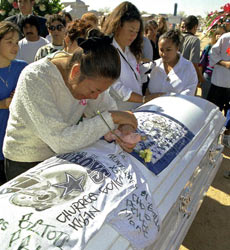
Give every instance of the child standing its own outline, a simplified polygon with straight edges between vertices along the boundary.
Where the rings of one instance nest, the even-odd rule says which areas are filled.
[[[6,181],[4,171],[4,157],[2,151],[3,139],[4,139],[6,127],[9,115],[9,106],[13,97],[19,75],[22,70],[27,64],[25,61],[14,60],[16,56],[18,51],[19,31],[18,27],[14,24],[8,21],[2,21],[0,24],[0,122],[0,181],[0,185]]]

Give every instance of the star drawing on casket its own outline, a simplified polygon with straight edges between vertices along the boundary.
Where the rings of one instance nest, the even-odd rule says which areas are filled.
[[[66,182],[61,183],[57,184],[53,184],[52,186],[59,188],[63,188],[64,190],[61,196],[61,198],[62,198],[74,191],[76,191],[83,192],[84,190],[82,186],[82,183],[84,179],[84,175],[80,176],[81,177],[76,178],[71,175],[67,173],[65,173],[66,177]]]

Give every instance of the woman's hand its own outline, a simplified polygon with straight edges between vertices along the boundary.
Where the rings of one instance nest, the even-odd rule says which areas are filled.
[[[137,127],[137,120],[133,113],[129,111],[108,111],[110,112],[114,123],[120,125],[130,125],[135,131]]]
[[[132,126],[128,125],[120,125],[117,129],[112,132],[107,133],[104,137],[106,139],[104,140],[110,141],[114,140],[127,152],[132,152],[133,149],[136,145],[141,139],[141,136],[138,134],[136,132]]]
[[[145,98],[145,102],[148,102],[155,98],[165,95],[165,93],[151,93],[153,94],[146,95]]]

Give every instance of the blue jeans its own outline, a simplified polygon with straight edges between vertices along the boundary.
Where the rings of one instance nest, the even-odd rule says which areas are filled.
[[[228,109],[226,116],[226,120],[225,125],[226,129],[230,129],[230,109]]]
[[[205,80],[206,81],[201,84],[202,93],[201,97],[204,99],[207,99],[208,94],[210,89],[211,83],[211,76],[204,72],[203,75],[203,76]]]

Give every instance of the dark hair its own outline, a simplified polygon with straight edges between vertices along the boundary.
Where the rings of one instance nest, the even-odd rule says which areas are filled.
[[[9,21],[1,21],[0,24],[0,41],[7,33],[12,32],[18,32],[16,33],[20,34],[20,31],[17,25]]]
[[[35,26],[37,29],[39,36],[40,34],[40,28],[38,20],[36,16],[32,15],[27,15],[29,16],[24,17],[21,24],[22,30],[23,28],[26,24],[30,24],[31,26]]]
[[[106,35],[115,35],[119,28],[123,26],[124,22],[129,22],[136,21],[136,20],[140,22],[140,28],[138,34],[136,38],[130,46],[130,49],[137,59],[140,59],[142,54],[143,31],[143,24],[140,12],[139,11],[136,7],[136,6],[129,2],[125,1],[116,7],[110,14],[106,19],[103,25],[102,30]]]
[[[115,47],[110,44],[111,39],[105,36],[100,38],[91,38],[82,42],[78,44],[84,48],[78,48],[74,53],[70,59],[67,68],[69,71],[77,61],[80,65],[81,74],[80,77],[80,82],[87,77],[101,77],[113,79],[115,80],[119,78],[121,69],[120,62],[120,58],[118,53]]]
[[[148,20],[145,25],[144,30],[145,34],[147,34],[149,29],[150,29],[151,25],[152,26],[158,27],[158,25],[156,21],[154,20]]]
[[[64,17],[65,20],[65,17],[68,17],[71,22],[73,20],[71,14],[65,11],[62,11],[57,14],[62,15],[60,16]]]
[[[185,27],[187,31],[188,31],[192,30],[194,26],[198,25],[199,23],[198,19],[194,16],[192,15],[188,16],[184,21]]]
[[[97,28],[89,28],[87,31],[87,33],[86,38],[99,37],[101,37],[105,35]]]
[[[63,24],[64,28],[66,25],[66,21],[64,17],[62,15],[58,14],[55,14],[51,15],[47,18],[46,25],[48,28],[54,21],[58,21]]]
[[[75,19],[75,20],[71,22],[67,25],[65,37],[69,37],[69,38],[72,42],[78,38],[81,37],[81,38],[85,38],[87,34],[87,31],[92,27],[89,23],[88,25],[84,20],[79,19]]]
[[[170,30],[161,35],[159,39],[159,43],[162,39],[168,39],[172,41],[172,43],[176,45],[176,47],[178,47],[179,48],[181,40],[181,34],[179,30],[172,30],[174,29]]]

